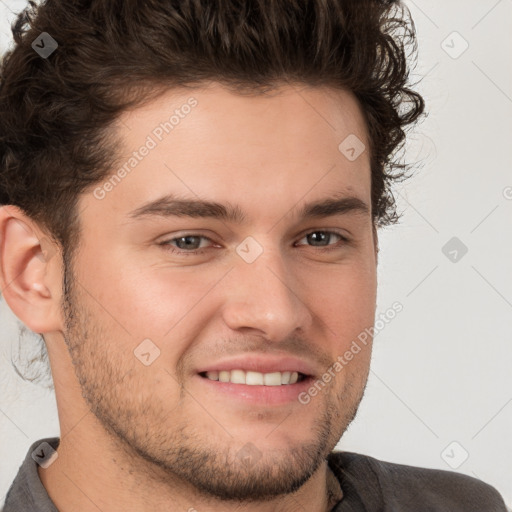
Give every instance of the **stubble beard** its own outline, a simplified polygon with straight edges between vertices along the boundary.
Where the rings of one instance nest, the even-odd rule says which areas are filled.
[[[350,384],[336,395],[326,394],[323,410],[312,428],[311,442],[305,444],[292,443],[281,450],[260,450],[260,458],[253,463],[237,456],[245,441],[227,436],[224,446],[212,441],[208,432],[198,431],[182,417],[171,430],[161,421],[169,416],[169,410],[163,412],[158,403],[150,400],[156,390],[149,390],[146,400],[137,399],[129,390],[144,390],[144,381],[131,376],[130,363],[119,364],[108,350],[108,337],[103,336],[98,319],[86,309],[77,289],[70,263],[64,259],[64,278],[63,309],[66,325],[65,339],[73,364],[75,373],[82,389],[82,395],[88,406],[104,428],[112,444],[117,447],[129,470],[156,481],[164,482],[172,487],[185,482],[206,498],[216,500],[246,502],[268,501],[297,490],[304,485],[325,460],[356,415],[366,384],[366,380],[359,393]],[[292,428],[296,421],[284,421],[280,428]]]

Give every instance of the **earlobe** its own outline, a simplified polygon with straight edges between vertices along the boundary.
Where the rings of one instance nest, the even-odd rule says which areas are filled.
[[[51,243],[42,233],[35,222],[24,214],[20,209],[12,205],[0,207],[0,283],[2,295],[15,315],[31,330],[38,333],[50,332],[59,329],[60,321],[58,314],[60,297],[56,295],[59,285],[51,280],[55,278],[55,271],[50,271],[50,266],[54,264],[53,258],[55,251],[51,249]]]

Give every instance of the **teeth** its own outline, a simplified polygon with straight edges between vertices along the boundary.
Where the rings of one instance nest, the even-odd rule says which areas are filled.
[[[251,371],[246,371],[239,369],[229,371],[216,371],[206,372],[206,376],[208,379],[222,382],[229,382],[238,384],[255,385],[276,386],[292,384],[298,382],[299,372],[281,372],[263,373]]]
[[[258,372],[257,372],[250,371],[246,372],[246,382],[244,382],[248,385],[263,385],[264,383],[264,376],[263,374]],[[234,370],[235,372],[238,370]]]
[[[272,373],[268,373],[263,375],[263,381],[264,385],[269,386],[279,386],[282,384],[281,373],[279,372],[276,372]]]
[[[230,381],[233,383],[241,384],[245,384],[246,382],[246,377],[245,373],[241,370],[232,370],[230,374]],[[225,372],[228,373],[230,372]]]

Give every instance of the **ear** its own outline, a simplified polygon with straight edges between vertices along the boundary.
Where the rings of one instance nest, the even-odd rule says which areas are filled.
[[[32,331],[41,334],[63,329],[60,312],[61,286],[61,270],[58,255],[59,251],[54,242],[42,232],[34,221],[24,214],[21,209],[13,205],[5,205],[0,208],[0,288],[2,294],[13,313]]]

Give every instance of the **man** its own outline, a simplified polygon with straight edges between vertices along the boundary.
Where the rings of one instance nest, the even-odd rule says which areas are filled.
[[[16,48],[4,58],[0,94],[1,207],[0,216],[0,285],[7,304],[24,324],[43,337],[49,356],[59,415],[61,436],[34,442],[7,495],[4,511],[305,511],[505,511],[504,502],[493,487],[465,475],[393,464],[355,453],[332,452],[355,415],[367,382],[371,353],[371,336],[344,365],[338,360],[375,321],[378,227],[397,220],[389,188],[400,166],[392,157],[405,138],[404,128],[418,119],[424,109],[422,97],[408,88],[405,43],[414,43],[414,33],[396,2],[380,1],[249,2],[100,0],[65,2],[51,0],[19,17],[14,30]]]

